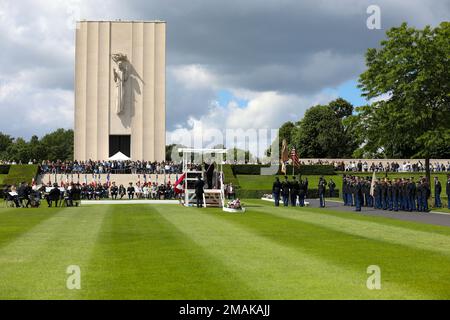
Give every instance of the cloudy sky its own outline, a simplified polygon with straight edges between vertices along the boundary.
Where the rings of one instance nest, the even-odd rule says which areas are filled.
[[[276,128],[285,121],[300,119],[308,107],[342,96],[356,105],[365,103],[356,87],[358,76],[364,69],[364,55],[367,48],[377,46],[387,29],[404,21],[420,28],[427,24],[436,25],[450,17],[450,0],[386,0],[382,1],[346,0],[229,0],[225,1],[203,0],[146,0],[0,0],[0,131],[27,138],[34,134],[40,136],[57,128],[73,128],[74,21],[79,19],[106,20],[164,20],[168,22],[167,46],[167,125],[169,142],[192,131],[194,126],[219,129],[232,128]],[[366,25],[367,9],[373,3],[381,8],[382,30],[369,30]]]

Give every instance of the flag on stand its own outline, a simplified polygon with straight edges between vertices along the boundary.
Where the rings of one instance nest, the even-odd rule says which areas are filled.
[[[375,189],[376,174],[374,170],[373,175],[373,176],[371,184],[370,194],[373,198],[374,197]]]
[[[298,167],[300,167],[300,160],[295,148],[293,148],[290,155],[292,162],[293,166]]]
[[[186,173],[185,173],[176,181],[174,185],[174,189],[176,194],[180,194],[183,193],[183,189],[184,189],[182,184],[186,177]]]
[[[281,172],[284,174],[288,173],[287,172],[286,163],[289,159],[289,155],[287,143],[286,139],[284,139],[282,143],[281,157],[282,167]]]

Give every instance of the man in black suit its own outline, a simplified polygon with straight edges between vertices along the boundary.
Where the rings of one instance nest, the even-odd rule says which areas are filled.
[[[197,207],[198,208],[202,208],[203,206],[203,200],[204,188],[205,184],[201,177],[198,177],[198,179],[195,184],[196,201]]]
[[[130,183],[128,188],[127,189],[128,196],[129,200],[133,200],[134,199],[135,189],[136,188],[134,188],[132,183]]]
[[[214,162],[210,164],[204,163],[206,174],[207,181],[207,185],[208,189],[213,189],[213,179],[215,168]]]
[[[119,194],[119,189],[116,184],[117,183],[113,182],[111,187],[110,190],[111,196],[113,200],[117,200],[118,192]]]
[[[55,204],[55,207],[58,207],[58,204],[61,196],[61,192],[59,189],[58,184],[55,183],[53,186],[53,190],[52,188],[47,197],[47,199],[48,207],[51,208],[54,201]]]

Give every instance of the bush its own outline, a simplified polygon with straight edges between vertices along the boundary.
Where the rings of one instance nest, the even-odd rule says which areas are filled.
[[[10,169],[10,166],[8,165],[0,165],[0,174],[8,174]]]
[[[295,175],[336,175],[334,166],[328,165],[303,165],[295,168]],[[268,165],[231,165],[234,175],[260,175],[261,171],[261,168],[268,168]],[[293,171],[293,166],[289,165],[287,167],[287,174],[291,175]],[[279,170],[278,175],[282,175],[281,170],[281,165]]]
[[[240,186],[239,185],[239,182],[237,178],[233,172],[232,166],[230,165],[224,165],[223,167],[224,179],[224,183],[227,184],[231,183],[236,187]]]
[[[334,166],[328,165],[303,165],[305,166],[296,167],[294,173],[295,171],[295,175],[317,175],[321,176],[332,175],[336,175],[336,172]],[[293,167],[289,165],[287,167],[287,174],[290,175],[292,174]],[[279,174],[281,175],[281,168]]]
[[[36,165],[14,165],[12,166],[11,166],[8,174],[3,183],[5,185],[16,185],[24,181],[30,183],[32,182],[32,179],[35,179],[37,175],[38,171],[38,166]]]
[[[260,199],[266,194],[272,194],[272,190],[251,190],[239,189],[237,190],[236,191],[236,196],[241,199]],[[309,189],[308,192],[307,198],[312,199],[318,199],[319,197],[318,189]],[[335,197],[338,198],[340,197],[340,193],[338,189],[335,189]],[[329,197],[329,190],[327,190],[327,192],[326,196]]]

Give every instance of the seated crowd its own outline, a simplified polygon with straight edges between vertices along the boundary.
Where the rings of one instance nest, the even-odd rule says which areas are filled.
[[[71,183],[66,185],[62,183],[61,185],[48,183],[47,185],[39,186],[32,186],[24,182],[17,186],[6,186],[3,191],[3,196],[5,201],[18,208],[35,208],[40,206],[42,200],[46,200],[48,207],[57,206],[78,206],[80,200],[94,200],[111,199],[115,200],[122,199],[135,200],[133,199],[164,200],[177,199],[178,197],[173,186],[170,182],[166,184],[146,183],[131,183],[127,186],[122,185],[118,186],[114,183],[110,184],[93,183],[89,184]]]

